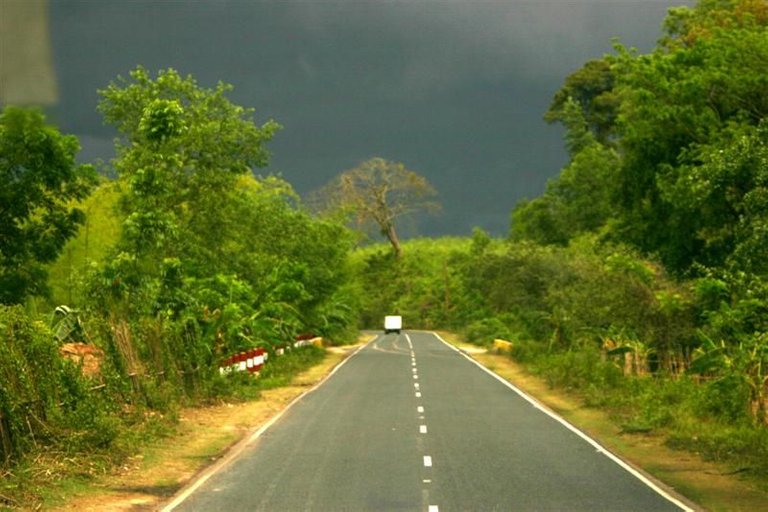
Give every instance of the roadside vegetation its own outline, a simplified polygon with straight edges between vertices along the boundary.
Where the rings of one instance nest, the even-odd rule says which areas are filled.
[[[336,343],[357,337],[357,317],[346,256],[355,240],[344,224],[310,216],[289,184],[278,177],[255,177],[252,172],[268,162],[267,144],[279,127],[273,120],[257,126],[252,112],[229,102],[224,83],[209,90],[169,69],[154,76],[139,67],[101,91],[100,112],[120,133],[112,166],[118,179],[98,178],[92,167],[75,165],[77,141],[46,124],[41,112],[7,107],[0,118],[3,215],[0,324],[3,348],[0,352],[0,500],[5,507],[34,507],[41,488],[64,476],[89,478],[119,464],[144,442],[173,430],[180,407],[257,396],[260,390],[287,383],[293,374],[322,359],[322,350],[311,347],[291,350],[296,337],[317,336]],[[247,373],[223,374],[218,367],[227,356],[255,348],[264,348],[269,359],[257,380]]]
[[[318,195],[326,213],[314,215],[282,177],[255,175],[269,161],[268,143],[281,127],[271,119],[258,125],[251,110],[230,103],[226,83],[207,89],[169,69],[153,74],[140,67],[100,91],[99,111],[118,131],[115,160],[103,166],[76,165],[77,140],[48,125],[39,111],[6,107],[0,118],[0,506],[29,508],[39,504],[40,488],[66,478],[89,478],[108,471],[131,455],[142,442],[172,433],[180,407],[255,396],[266,387],[286,384],[290,376],[323,357],[321,348],[283,352],[297,337],[322,336],[328,344],[355,340],[359,328],[379,328],[383,314],[402,314],[405,328],[450,329],[485,347],[498,337],[512,342],[511,356],[554,387],[575,393],[588,406],[607,410],[624,433],[663,435],[670,447],[694,451],[765,483],[768,479],[768,130],[768,30],[768,4],[763,0],[701,0],[696,6],[671,9],[658,48],[646,55],[623,47],[569,75],[544,118],[564,125],[570,161],[541,196],[518,204],[512,212],[509,237],[497,240],[478,228],[467,238],[399,240],[393,221],[406,212],[436,208],[431,185],[401,164],[376,157],[343,174]],[[253,348],[264,348],[270,358],[259,379],[218,371],[224,357]],[[370,244],[356,229],[373,223],[389,244]],[[361,210],[365,197],[380,197],[379,210]]]

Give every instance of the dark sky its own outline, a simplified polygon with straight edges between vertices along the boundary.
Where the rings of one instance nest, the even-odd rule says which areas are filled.
[[[388,1],[293,1],[197,0],[191,1],[93,0],[50,0],[50,30],[60,101],[52,110],[52,119],[64,131],[81,137],[83,160],[110,159],[113,134],[96,111],[97,90],[140,64],[153,71],[169,67],[193,76],[206,88],[221,80],[236,87],[230,97],[237,104],[255,108],[258,123],[272,117],[285,127],[270,145],[274,157],[268,172],[280,172],[302,195],[324,184],[333,176],[375,155],[394,160],[427,177],[438,190],[444,211],[438,216],[421,219],[411,233],[430,235],[467,235],[475,225],[501,236],[508,231],[510,210],[520,198],[537,196],[565,162],[561,129],[545,124],[541,117],[566,76],[589,60],[610,52],[612,37],[646,52],[655,45],[666,10],[684,0]]]

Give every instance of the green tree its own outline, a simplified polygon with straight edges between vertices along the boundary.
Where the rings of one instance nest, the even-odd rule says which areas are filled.
[[[511,233],[512,238],[518,240],[526,239],[545,244],[565,245],[570,240],[584,233],[597,231],[616,215],[617,209],[614,203],[616,178],[621,161],[615,149],[598,141],[584,116],[581,106],[569,97],[562,106],[558,115],[560,120],[566,127],[566,144],[571,155],[571,161],[561,172],[559,176],[549,181],[543,195],[532,200],[519,203],[513,210]]]
[[[554,96],[549,108],[543,117],[548,123],[561,122],[567,126],[573,117],[569,110],[569,104],[575,104],[581,112],[585,125],[599,142],[608,143],[615,134],[615,127],[618,114],[619,98],[614,90],[614,78],[612,69],[613,57],[607,56],[601,59],[589,61],[581,68],[567,77],[564,84]]]
[[[92,166],[75,164],[75,155],[80,148],[75,136],[61,134],[55,127],[46,124],[44,116],[39,111],[8,107],[0,115],[0,303],[10,304],[21,303],[28,295],[42,295],[47,292],[45,264],[55,260],[66,241],[76,234],[78,227],[84,220],[84,212],[71,206],[71,202],[86,197],[95,183],[96,175]]]
[[[251,171],[267,164],[269,154],[265,146],[279,127],[273,120],[258,126],[252,121],[252,111],[230,103],[225,94],[232,88],[221,83],[214,89],[201,89],[191,77],[183,78],[173,70],[161,71],[154,79],[141,67],[101,92],[100,111],[121,131],[116,166],[124,187],[122,207],[125,218],[116,258],[103,270],[108,293],[140,314],[162,314],[174,320],[184,317],[205,325],[204,344],[233,348],[255,343],[257,339],[283,339],[301,330],[329,332],[354,322],[354,317],[340,318],[339,291],[346,282],[346,255],[353,241],[342,224],[311,218],[288,183],[278,177],[254,178]]]
[[[267,165],[269,154],[265,146],[280,126],[271,120],[258,127],[252,120],[253,110],[234,105],[225,96],[233,87],[220,82],[215,89],[202,89],[191,76],[183,77],[172,69],[160,71],[154,80],[144,68],[139,67],[130,73],[130,79],[120,78],[99,93],[102,97],[99,107],[106,121],[116,126],[123,138],[117,144],[116,170],[129,187],[123,205],[128,215],[124,232],[126,241],[130,241],[135,250],[148,251],[151,246],[164,246],[166,251],[180,240],[180,227],[194,228],[194,220],[205,207],[207,215],[215,216],[218,210],[204,201],[230,190],[238,176]]]
[[[644,250],[658,253],[664,262],[677,272],[683,272],[693,263],[719,265],[725,257],[718,251],[710,251],[702,235],[723,224],[723,220],[713,218],[711,213],[679,206],[691,204],[676,194],[669,196],[668,189],[682,191],[700,161],[703,148],[719,152],[717,145],[728,140],[727,133],[733,131],[735,126],[757,126],[768,113],[768,100],[764,92],[768,86],[768,37],[765,29],[764,2],[742,1],[704,1],[692,9],[674,10],[666,26],[669,33],[660,46],[649,55],[640,55],[620,47],[614,68],[615,88],[621,99],[618,129],[623,160],[619,176],[621,219],[624,237]]]
[[[437,194],[431,184],[422,176],[406,168],[403,164],[376,157],[362,163],[358,166],[339,175],[315,196],[315,200],[323,204],[327,210],[340,210],[352,213],[358,226],[362,228],[375,226],[391,245],[395,255],[400,256],[402,251],[396,228],[396,220],[419,211],[433,212],[439,210],[439,204],[433,199]]]

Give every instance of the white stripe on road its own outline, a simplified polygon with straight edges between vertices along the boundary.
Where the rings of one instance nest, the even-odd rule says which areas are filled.
[[[432,467],[432,460],[431,456],[423,456],[423,462],[425,467]]]
[[[425,425],[420,425],[419,429],[421,434],[426,434],[427,432],[427,426]]]
[[[416,392],[415,395],[416,398],[421,398],[422,394],[420,392]]]
[[[422,406],[418,406],[417,408],[417,412],[422,413],[424,413],[424,407]]]
[[[430,505],[428,508],[428,512],[439,512],[438,506],[434,505]]]
[[[534,398],[515,386],[505,379],[484,366],[456,347],[450,344],[440,337],[439,334],[432,332],[435,337],[443,343],[461,355],[517,394],[536,408],[553,419],[558,422],[590,444],[597,450],[631,474],[657,493],[686,512],[694,512],[694,509],[679,500],[665,491],[643,474],[612,453],[593,439],[563,418],[548,409]]]

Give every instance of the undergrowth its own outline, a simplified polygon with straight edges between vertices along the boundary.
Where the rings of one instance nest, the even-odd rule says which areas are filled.
[[[516,345],[511,356],[533,373],[541,377],[553,388],[563,390],[579,398],[585,406],[597,408],[606,411],[623,433],[639,435],[654,433],[664,435],[668,447],[695,452],[707,460],[725,463],[733,467],[733,471],[750,474],[758,481],[765,482],[768,477],[768,430],[756,423],[749,413],[745,392],[737,386],[717,380],[704,380],[685,375],[672,378],[668,376],[625,376],[615,362],[600,356],[599,351],[558,352],[548,353],[544,347],[534,350],[531,342]]]
[[[91,417],[87,422],[89,428],[60,432],[62,441],[57,444],[31,442],[32,446],[16,464],[0,470],[0,510],[34,510],[42,508],[47,499],[54,499],[71,485],[83,485],[116,470],[145,446],[173,436],[176,431],[181,403],[169,400],[171,391],[161,384],[148,391],[154,398],[150,401],[156,407],[124,405],[110,414],[96,413],[105,407],[104,403],[80,410],[75,417],[84,422],[90,413]],[[321,362],[327,353],[324,349],[312,346],[287,351],[283,356],[272,356],[263,368],[259,377],[243,372],[220,376],[212,380],[207,391],[211,394],[197,403],[203,405],[223,401],[245,401],[258,399],[261,391],[288,385],[295,375]],[[196,405],[187,400],[186,406]]]

